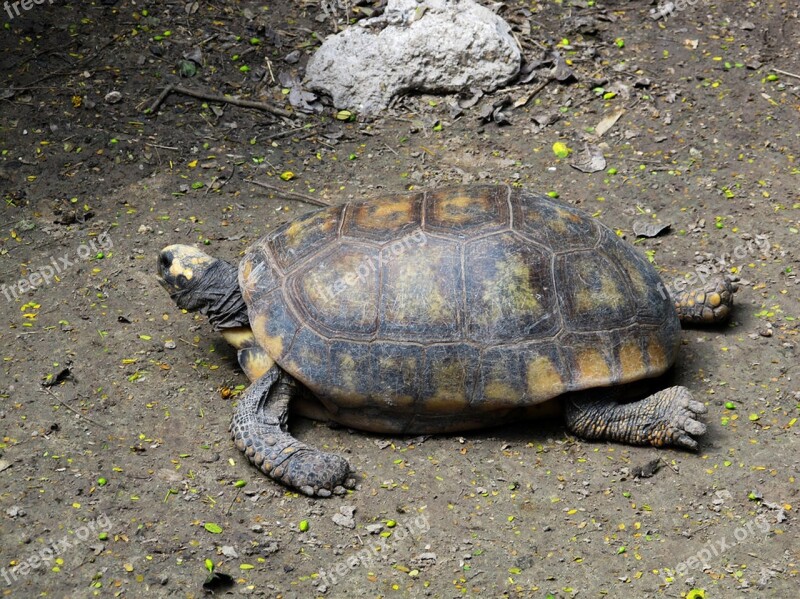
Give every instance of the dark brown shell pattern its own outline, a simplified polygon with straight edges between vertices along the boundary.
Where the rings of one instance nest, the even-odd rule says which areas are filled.
[[[503,186],[466,186],[381,198],[319,210],[285,224],[252,245],[240,266],[239,278],[257,341],[283,369],[307,386],[341,422],[378,431],[446,431],[480,426],[493,413],[511,418],[528,408],[569,391],[620,384],[662,374],[675,360],[680,328],[675,309],[652,265],[607,227],[579,209],[545,196]]]

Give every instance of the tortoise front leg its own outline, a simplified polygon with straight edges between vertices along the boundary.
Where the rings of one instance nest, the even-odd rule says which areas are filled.
[[[239,400],[231,422],[231,432],[236,445],[262,472],[277,481],[310,496],[328,497],[333,493],[341,494],[355,485],[348,462],[338,455],[322,452],[299,441],[286,431],[289,402],[297,390],[296,381],[277,366],[273,366],[260,378],[251,384]]]
[[[708,410],[703,404],[694,400],[689,390],[684,387],[677,386],[665,389],[639,401],[623,404],[597,397],[598,389],[571,395],[565,398],[565,410],[567,426],[575,435],[588,440],[611,440],[636,445],[653,445],[659,447],[673,445],[693,450],[697,449],[697,442],[692,436],[699,436],[705,433],[707,426],[695,419]]]
[[[738,288],[737,279],[726,276],[709,282],[707,286],[700,289],[687,290],[672,296],[681,322],[694,324],[698,323],[707,324],[724,322],[730,314],[733,304],[734,295]]]

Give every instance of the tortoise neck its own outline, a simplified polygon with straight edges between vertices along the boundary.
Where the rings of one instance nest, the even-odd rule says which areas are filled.
[[[197,311],[207,316],[210,323],[217,332],[238,327],[249,327],[249,320],[246,306],[239,287],[237,269],[232,265],[222,260],[215,260],[206,269],[201,276],[189,281],[183,289],[174,292],[170,295],[179,307],[190,312]]]

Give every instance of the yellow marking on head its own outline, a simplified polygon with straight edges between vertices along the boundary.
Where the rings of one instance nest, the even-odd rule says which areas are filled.
[[[643,356],[639,344],[635,342],[626,342],[620,347],[619,356],[622,373],[622,381],[631,381],[640,378],[646,370]]]
[[[598,349],[585,349],[578,352],[576,356],[579,384],[586,386],[593,384],[603,384],[609,382],[611,378],[611,372],[604,355]]]
[[[559,395],[565,391],[565,386],[563,381],[561,375],[551,360],[545,356],[539,356],[528,362],[527,368],[526,379],[528,392],[531,397],[535,399],[545,400]]]
[[[169,252],[173,258],[169,268],[169,275],[174,282],[181,275],[187,280],[192,280],[195,270],[199,267],[205,267],[216,260],[195,247],[181,244],[175,244],[164,248],[161,252]]]

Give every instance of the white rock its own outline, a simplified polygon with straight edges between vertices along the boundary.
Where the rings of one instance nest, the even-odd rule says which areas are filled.
[[[308,63],[306,73],[306,86],[312,90],[330,95],[336,108],[347,108],[362,114],[375,114],[387,107],[394,96],[411,91],[449,93],[476,87],[488,91],[494,90],[511,80],[520,71],[521,55],[508,24],[493,12],[471,0],[390,0],[382,17],[365,20],[326,40]]]

